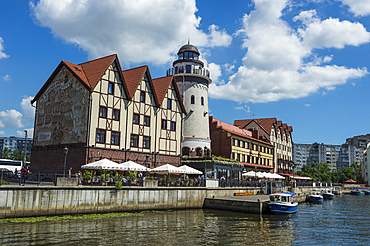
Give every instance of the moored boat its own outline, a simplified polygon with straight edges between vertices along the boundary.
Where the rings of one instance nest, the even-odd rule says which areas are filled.
[[[333,194],[336,195],[342,195],[342,191],[340,186],[335,186],[333,190]]]
[[[370,195],[370,190],[364,190],[365,195]]]
[[[298,203],[293,201],[293,196],[297,193],[285,192],[280,192],[278,193],[270,194],[270,200],[268,204],[269,207],[272,213],[277,214],[287,214],[296,213],[298,209]]]
[[[357,188],[353,188],[350,193],[352,195],[365,195],[365,191],[364,193],[363,189]]]
[[[334,193],[333,195],[332,189],[327,188],[323,188],[321,191],[321,195],[322,195],[324,199],[333,199],[334,197]]]
[[[309,190],[309,195],[307,196],[307,200],[310,202],[315,202],[320,203],[318,202],[323,202],[324,198],[323,197],[320,193],[320,191],[315,190],[311,190],[310,192]]]

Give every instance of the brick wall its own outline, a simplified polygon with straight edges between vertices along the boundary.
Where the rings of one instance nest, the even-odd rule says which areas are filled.
[[[222,132],[221,128],[217,128],[217,123],[212,123],[210,118],[210,130],[211,146],[212,154],[216,156],[223,156],[221,157],[231,158],[232,144],[232,142],[231,137],[227,137],[227,132]]]
[[[76,173],[81,170],[82,172],[81,166],[85,164],[106,158],[115,162],[120,163],[124,162],[126,160],[130,160],[142,165],[149,164],[150,169],[160,165],[169,164],[176,166],[181,166],[181,157],[179,156],[163,155],[151,153],[133,152],[118,150],[105,149],[101,148],[73,147],[68,146],[69,149],[66,160],[66,173],[71,166],[72,168],[72,173]],[[43,148],[32,148],[31,163],[30,171],[36,173],[40,172],[43,173],[54,173],[63,174],[65,153],[63,151],[64,147],[58,146]]]

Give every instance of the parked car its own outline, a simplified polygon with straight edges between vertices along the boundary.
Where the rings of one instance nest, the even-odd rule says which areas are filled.
[[[13,176],[13,172],[6,168],[0,168],[0,175],[3,175],[3,177],[11,177]]]

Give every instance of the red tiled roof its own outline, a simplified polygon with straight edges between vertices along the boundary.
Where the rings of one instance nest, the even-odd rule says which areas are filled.
[[[159,105],[162,105],[164,98],[172,82],[172,84],[175,90],[176,96],[180,103],[181,110],[186,114],[186,111],[182,101],[182,99],[179,92],[176,81],[175,82],[174,76],[168,76],[164,77],[158,78],[152,80],[152,81],[154,88],[154,92],[155,92],[158,99]]]
[[[107,70],[109,66],[114,60],[115,58],[116,60],[118,55],[114,54],[112,55],[94,60],[84,63],[79,64],[84,72],[92,90],[96,85],[104,74],[106,70]]]
[[[143,66],[139,67],[122,71],[123,76],[128,90],[130,100],[134,95],[135,91],[137,90],[138,86],[144,75],[148,70],[149,78],[151,81],[150,73],[149,73],[147,64]]]
[[[212,123],[216,123],[217,125],[216,127],[238,136],[244,137],[255,141],[261,142],[265,144],[272,145],[269,143],[252,137],[252,132],[248,130],[242,129],[238,127],[227,123],[216,119],[211,116],[210,117]]]
[[[274,123],[276,123],[275,127],[275,131],[277,134],[279,126],[283,127],[281,129],[281,136],[283,136],[283,132],[285,128],[286,128],[288,132],[287,134],[291,133],[293,130],[292,126],[288,126],[287,124],[283,124],[282,121],[277,121],[277,119],[275,118],[264,118],[260,119],[253,119],[239,120],[235,120],[233,124],[241,128],[244,128],[253,121],[254,121],[262,127],[267,133],[271,135],[271,130],[274,126]]]

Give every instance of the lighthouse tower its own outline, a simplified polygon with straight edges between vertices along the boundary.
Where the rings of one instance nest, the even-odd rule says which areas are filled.
[[[200,54],[196,47],[188,43],[180,48],[177,54],[179,58],[173,62],[173,67],[167,71],[167,76],[172,75],[175,77],[187,114],[183,122],[182,156],[203,156],[203,151],[207,150],[206,154],[210,150],[211,144],[209,129],[208,98],[208,89],[209,85],[212,81],[208,70],[204,68],[204,63],[198,59]]]

